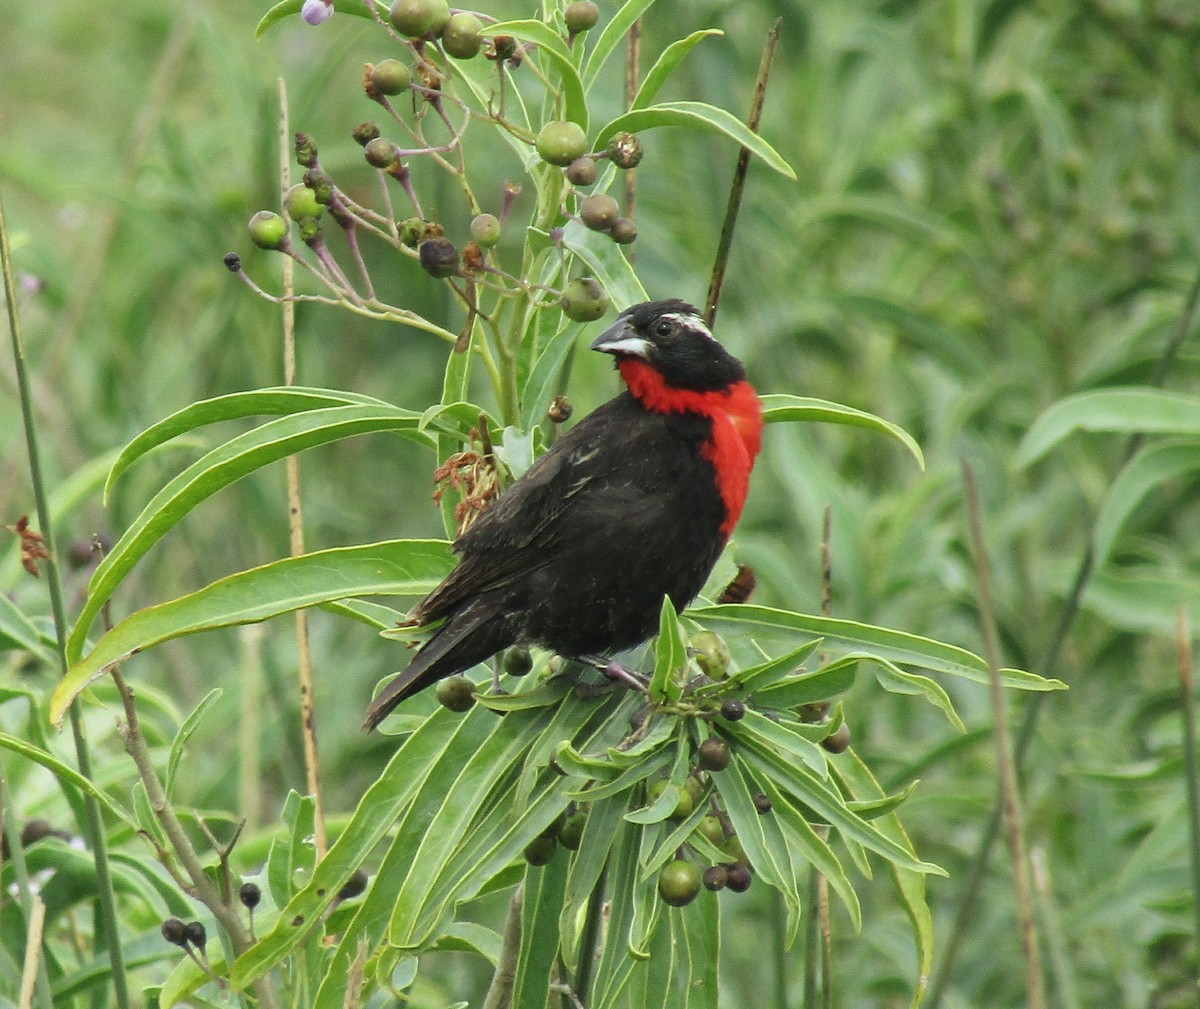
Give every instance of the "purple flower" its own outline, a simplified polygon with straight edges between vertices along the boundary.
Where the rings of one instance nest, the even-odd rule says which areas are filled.
[[[333,0],[305,0],[300,14],[306,23],[318,26],[330,18],[334,12]]]

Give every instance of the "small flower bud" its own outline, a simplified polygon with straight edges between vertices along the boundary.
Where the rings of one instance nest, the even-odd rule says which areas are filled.
[[[296,132],[294,142],[294,147],[297,161],[302,167],[311,168],[317,163],[317,147],[312,137],[302,132]]]
[[[323,207],[327,206],[332,202],[333,194],[333,184],[331,178],[322,170],[318,168],[307,171],[303,178],[305,186],[312,191],[316,202]]]
[[[314,26],[321,24],[330,18],[334,12],[333,0],[304,0],[300,15],[306,23]]]
[[[434,237],[421,242],[418,248],[420,262],[423,269],[433,277],[441,279],[453,276],[459,272],[460,258],[458,250],[450,240],[443,237]]]
[[[372,140],[380,136],[380,128],[377,122],[369,121],[358,125],[353,129],[352,134],[355,141],[364,147]]]

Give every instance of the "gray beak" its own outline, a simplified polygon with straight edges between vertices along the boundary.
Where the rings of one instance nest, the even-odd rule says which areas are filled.
[[[636,333],[625,317],[619,317],[612,325],[598,336],[590,345],[591,350],[618,355],[626,355],[647,358],[653,347],[652,343]]]

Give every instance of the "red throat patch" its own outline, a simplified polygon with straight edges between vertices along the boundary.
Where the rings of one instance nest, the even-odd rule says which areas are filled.
[[[727,513],[720,529],[727,540],[742,513],[748,490],[750,473],[760,448],[763,424],[761,403],[753,387],[744,379],[723,390],[701,392],[670,387],[653,367],[639,358],[623,357],[619,359],[619,370],[631,392],[646,408],[661,413],[697,413],[712,420],[712,435],[702,448],[702,453],[714,466],[719,491]]]

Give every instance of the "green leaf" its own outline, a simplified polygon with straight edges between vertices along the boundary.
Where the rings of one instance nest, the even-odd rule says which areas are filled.
[[[568,860],[562,856],[553,858],[545,867],[527,867],[523,886],[520,948],[511,1006],[547,1006],[560,944],[559,915],[563,900],[568,872]]]
[[[678,701],[682,693],[682,683],[679,674],[687,665],[687,652],[675,610],[669,596],[664,596],[660,612],[660,627],[655,646],[655,666],[649,689],[649,695],[656,703],[673,703]]]
[[[587,266],[592,276],[601,283],[617,311],[622,311],[632,305],[648,300],[648,295],[627,257],[621,252],[621,248],[608,236],[589,230],[577,220],[571,220],[563,229],[562,245],[580,258]]]
[[[24,757],[44,767],[62,782],[90,795],[95,799],[111,814],[122,822],[125,827],[136,832],[137,827],[133,817],[114,800],[87,778],[52,754],[27,741],[0,731],[0,747]]]
[[[501,22],[488,27],[488,35],[507,35],[537,45],[540,53],[553,62],[561,77],[566,119],[576,123],[586,132],[588,128],[588,112],[583,83],[562,37],[542,21],[529,19]]]
[[[954,727],[961,732],[965,732],[966,728],[944,688],[936,682],[925,676],[905,671],[893,663],[868,653],[860,653],[845,657],[874,662],[878,667],[876,674],[881,685],[890,692],[922,696],[933,705],[943,711]]]
[[[280,614],[344,598],[371,595],[422,595],[430,592],[453,567],[448,544],[442,541],[400,540],[334,549],[283,559],[221,579],[189,595],[135,612],[106,633],[86,656],[76,663],[58,685],[51,702],[51,719],[58,723],[78,694],[110,665],[161,642],[211,629],[261,621]]]
[[[414,412],[386,406],[356,405],[319,409],[274,419],[217,447],[174,478],[156,494],[94,572],[83,609],[68,641],[68,659],[74,663],[81,656],[90,626],[112,593],[141,557],[199,503],[226,486],[269,463],[311,447],[370,432],[393,431],[432,446],[432,439],[417,430],[420,416]]]
[[[384,401],[365,395],[323,389],[292,386],[267,388],[225,395],[193,403],[151,426],[126,445],[113,463],[104,486],[104,498],[106,503],[114,485],[127,469],[153,449],[185,433],[218,422],[249,417],[287,415],[336,406],[355,405],[390,407]]]
[[[923,470],[925,465],[922,451],[912,436],[901,428],[873,414],[840,404],[818,399],[781,394],[769,394],[760,397],[764,408],[763,419],[765,423],[798,422],[819,422],[858,426],[888,435],[902,444],[914,457]]]
[[[630,111],[613,119],[601,129],[595,141],[597,148],[602,148],[615,133],[622,131],[638,132],[658,127],[690,127],[724,134],[758,157],[774,170],[792,180],[796,178],[794,171],[773,147],[747,127],[736,117],[722,109],[702,102],[680,101],[659,104]]]
[[[56,660],[54,654],[36,627],[7,595],[0,593],[0,651],[18,649],[27,651],[34,655],[47,665],[53,665]]]
[[[272,27],[284,19],[299,14],[303,6],[303,0],[282,0],[266,12],[255,29],[255,40],[260,39]],[[342,3],[337,6],[336,11],[372,20],[372,14],[360,0],[349,3]],[[376,10],[386,20],[388,13],[388,6],[378,0],[373,0]]]
[[[1193,441],[1169,441],[1145,447],[1132,458],[1113,483],[1105,497],[1097,516],[1094,537],[1096,567],[1103,567],[1117,538],[1130,516],[1134,514],[1149,494],[1164,484],[1182,477],[1200,468],[1200,443]]]
[[[920,667],[986,684],[989,680],[988,666],[983,659],[964,649],[925,637],[847,620],[807,615],[750,604],[703,607],[688,611],[689,617],[720,633],[776,634],[785,639],[796,635],[824,637],[827,641],[864,649],[872,655],[892,662]],[[1060,680],[1044,678],[1022,670],[1005,669],[1000,672],[1005,686],[1042,691],[1066,689]]]
[[[759,692],[754,701],[761,706],[783,710],[792,709],[804,704],[827,701],[851,688],[855,682],[858,660],[844,661],[839,659],[811,672],[786,678]]]
[[[223,693],[222,688],[213,688],[199,703],[182,725],[171,746],[164,783],[165,794],[170,798],[179,762],[182,757],[184,747],[210,708]]]
[[[1015,460],[1018,468],[1031,465],[1076,431],[1186,435],[1200,435],[1200,397],[1182,393],[1138,387],[1095,390],[1069,396],[1053,405],[1038,418],[1026,433],[1018,447]]]
[[[603,28],[597,36],[582,75],[585,90],[590,92],[601,69],[633,25],[645,12],[653,4],[654,0],[628,0]]]
[[[800,667],[808,656],[820,646],[822,639],[816,638],[792,649],[778,657],[733,673],[725,679],[701,686],[694,691],[697,697],[726,694],[732,691],[748,695],[753,695],[783,680]],[[802,677],[807,680],[816,674],[806,673]]]
[[[702,29],[670,44],[662,53],[646,75],[634,99],[630,105],[631,110],[645,108],[652,102],[666,81],[690,51],[703,39],[714,36],[723,36],[724,32],[718,29]]]

